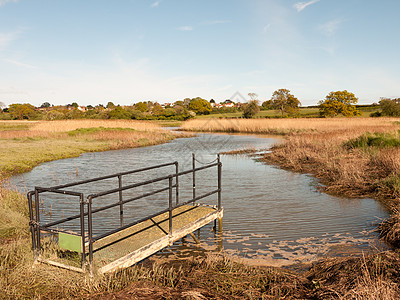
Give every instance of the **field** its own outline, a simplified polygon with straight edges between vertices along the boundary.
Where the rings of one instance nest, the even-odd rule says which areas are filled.
[[[234,112],[230,113],[220,113],[205,115],[196,115],[196,119],[222,118],[241,118],[243,112]],[[298,117],[303,118],[319,118],[319,109],[316,107],[304,107],[299,109],[299,113]],[[268,118],[281,117],[281,112],[274,110],[261,110],[256,116],[256,118]],[[361,117],[369,117],[371,113],[379,111],[379,107],[367,106],[362,106],[358,107]]]
[[[92,281],[82,275],[40,264],[32,268],[33,260],[30,246],[26,197],[7,188],[0,187],[0,281],[1,297],[7,299],[58,299],[75,298],[106,299],[346,299],[395,299],[399,297],[400,259],[397,250],[363,256],[325,259],[299,271],[266,267],[252,267],[228,258],[223,255],[203,256],[180,261],[168,260],[158,260],[156,256],[145,263],[114,274],[96,277]],[[184,130],[203,131],[284,134],[284,141],[264,156],[264,160],[294,171],[312,173],[326,185],[325,192],[353,197],[375,197],[392,210],[392,218],[380,225],[381,236],[395,248],[400,246],[399,222],[400,217],[394,207],[399,205],[400,191],[399,169],[400,165],[400,123],[398,119],[368,118],[338,119],[273,119],[239,120],[219,119],[191,120],[183,124]],[[29,169],[43,161],[72,156],[87,151],[96,151],[148,145],[167,141],[175,137],[153,124],[140,122],[74,121],[54,122],[12,122],[0,123],[1,152],[0,157],[1,178]]]
[[[156,124],[148,122],[116,120],[65,120],[63,121],[44,121],[36,122],[6,121],[0,122],[0,177],[5,177],[16,173],[28,171],[40,163],[57,159],[72,157],[77,156],[85,152],[89,152],[110,150],[144,146],[152,145],[166,142],[174,138],[174,135],[164,130]]]

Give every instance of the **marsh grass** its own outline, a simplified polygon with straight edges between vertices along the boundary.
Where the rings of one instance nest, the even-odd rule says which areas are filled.
[[[393,124],[399,119],[385,118],[332,118],[328,119],[315,118],[311,119],[195,119],[187,121],[182,125],[182,130],[192,131],[215,132],[236,132],[249,133],[272,134],[279,134],[286,135],[296,133],[313,133],[311,132],[328,133],[341,131],[352,132],[383,132],[391,130],[396,127],[400,128],[399,124]]]
[[[28,235],[28,208],[27,201],[24,195],[13,190],[9,188],[5,188],[6,183],[2,183],[2,178],[0,178],[0,244],[5,242],[13,238],[19,237],[23,237]]]
[[[148,122],[117,120],[64,120],[62,121],[40,121],[29,125],[27,130],[14,130],[0,131],[0,177],[5,177],[14,174],[28,171],[40,163],[65,158],[74,157],[86,152],[112,150],[153,145],[166,142],[178,136],[160,128],[158,125]]]

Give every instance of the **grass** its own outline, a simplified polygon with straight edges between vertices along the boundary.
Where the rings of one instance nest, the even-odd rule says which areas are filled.
[[[48,121],[29,123],[27,130],[16,130],[0,131],[0,177],[6,177],[14,174],[28,171],[37,165],[44,162],[65,158],[74,157],[86,152],[102,151],[145,146],[167,142],[176,136],[162,129],[154,123],[146,122],[118,120],[114,121],[102,120],[66,120],[64,121]],[[10,128],[17,123],[12,123],[9,127]]]
[[[232,113],[221,113],[205,115],[196,115],[196,119],[225,118],[242,118],[242,112],[234,112]],[[319,118],[319,109],[316,107],[304,107],[299,109],[299,115],[296,117],[305,118]],[[278,111],[274,110],[264,110],[259,112],[256,116],[256,118],[280,118],[282,114]],[[358,109],[362,117],[369,117],[371,113],[379,111],[379,106],[373,107],[359,107]]]
[[[14,130],[12,131],[19,130],[27,130],[37,122],[34,121],[0,121],[0,131],[7,131]]]
[[[302,272],[292,272],[287,270],[267,267],[252,267],[223,256],[192,258],[182,261],[161,261],[154,259],[117,273],[96,277],[92,280],[83,275],[41,264],[32,267],[33,260],[28,231],[27,205],[25,197],[0,184],[0,283],[1,297],[5,299],[66,299],[70,298],[111,299],[175,299],[180,298],[195,299],[396,299],[400,297],[399,277],[400,261],[398,252],[390,251],[358,258],[350,257],[321,260]],[[215,131],[242,131],[248,133],[286,133],[285,142],[274,147],[272,153],[265,155],[264,159],[296,171],[313,173],[325,183],[327,192],[356,196],[375,195],[389,206],[398,204],[400,188],[400,147],[394,146],[381,147],[381,143],[361,146],[356,143],[349,147],[348,142],[355,141],[367,132],[374,132],[371,136],[395,137],[400,124],[393,124],[394,119],[311,119],[306,121],[289,119],[273,120],[249,120],[255,123],[241,122],[232,125],[229,120],[204,128],[209,122],[205,120],[195,120],[188,122],[190,131],[199,127]],[[8,145],[0,150],[7,152],[8,158],[15,155],[19,158],[9,163],[10,169],[6,174],[13,174],[23,169],[18,167],[19,161],[25,161],[28,169],[42,160],[49,160],[64,155],[76,155],[70,149],[80,151],[117,148],[160,141],[171,137],[156,138],[166,134],[157,128],[146,124],[135,124],[95,123],[85,122],[80,125],[71,121],[29,125],[27,130],[8,130],[0,133],[1,145]],[[379,230],[389,243],[400,246],[400,214],[393,211],[391,219],[381,224]],[[0,166],[8,165],[0,157]]]
[[[400,126],[394,123],[399,119],[385,118],[321,118],[315,118],[313,119],[197,119],[186,121],[182,126],[183,130],[191,131],[214,132],[238,132],[256,134],[279,134],[286,135],[295,133],[316,132],[325,133],[343,131],[349,132],[352,131],[357,134],[368,132],[386,132]]]
[[[366,133],[356,138],[349,140],[346,144],[346,146],[352,148],[356,148],[369,149],[370,147],[385,148],[392,147],[396,147],[400,146],[400,137],[399,132],[389,133]]]

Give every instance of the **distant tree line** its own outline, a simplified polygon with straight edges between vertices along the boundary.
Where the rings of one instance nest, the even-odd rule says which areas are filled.
[[[30,104],[12,104],[7,107],[4,103],[0,101],[0,119],[23,120],[23,119],[34,120],[87,119],[125,119],[148,120],[186,120],[197,115],[214,114],[241,113],[242,118],[255,118],[261,110],[274,110],[282,117],[299,117],[301,103],[287,88],[274,91],[270,99],[260,103],[257,93],[248,93],[249,99],[246,103],[234,103],[230,98],[218,104],[212,99],[208,101],[200,97],[192,98],[187,98],[170,103],[162,104],[150,101],[142,101],[129,106],[116,105],[111,101],[105,106],[101,104],[94,106],[89,105],[85,107],[81,106],[76,102],[63,106],[55,106],[45,101],[41,106],[37,108]],[[353,93],[344,90],[331,92],[322,100],[318,104],[320,117],[333,117],[340,116],[349,117],[361,115],[356,106],[358,99]],[[382,97],[379,104],[381,110],[370,114],[374,117],[385,116],[400,116],[400,98],[391,99]]]

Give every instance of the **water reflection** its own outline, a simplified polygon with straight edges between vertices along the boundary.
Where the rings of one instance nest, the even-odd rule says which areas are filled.
[[[315,181],[311,176],[289,172],[260,162],[253,158],[245,155],[234,156],[222,155],[223,171],[222,175],[223,187],[224,225],[223,242],[225,251],[270,264],[288,264],[294,261],[309,261],[319,255],[328,253],[333,246],[344,245],[356,246],[361,250],[369,249],[371,242],[376,241],[376,235],[371,233],[378,219],[387,217],[387,213],[374,199],[348,199],[335,197],[318,192],[315,186]],[[35,186],[51,186],[158,164],[178,160],[181,170],[191,168],[191,152],[195,153],[198,161],[206,163],[212,161],[217,153],[250,147],[258,149],[267,149],[277,140],[270,138],[261,138],[254,136],[201,134],[196,137],[178,139],[166,144],[149,147],[96,153],[86,153],[77,158],[66,159],[43,164],[37,167],[31,172],[13,177],[14,184],[21,190],[31,189]],[[167,207],[167,194],[145,199],[126,205],[125,217],[127,222],[137,219],[156,209],[160,210]],[[44,219],[52,220],[77,212],[79,203],[75,199],[61,200],[57,197],[47,199],[43,204],[43,209],[48,213]],[[106,211],[98,213],[95,218],[94,231],[98,233],[119,226],[118,206],[114,211]],[[216,187],[216,169],[196,173],[199,194]],[[125,178],[125,183],[134,183],[173,172],[171,167]],[[110,179],[98,185],[81,186],[81,190],[87,194],[116,187],[116,179]],[[203,249],[215,249],[216,245],[210,224],[202,230]],[[182,201],[191,199],[191,176],[180,181]],[[96,200],[95,205],[101,206],[111,202],[109,196]],[[216,204],[216,196],[207,201],[211,204]],[[141,187],[136,193],[143,193],[147,187]],[[193,251],[193,247],[189,246],[185,251]],[[181,248],[180,241],[175,247]],[[132,196],[125,192],[124,197]],[[117,193],[112,201],[116,201]]]

